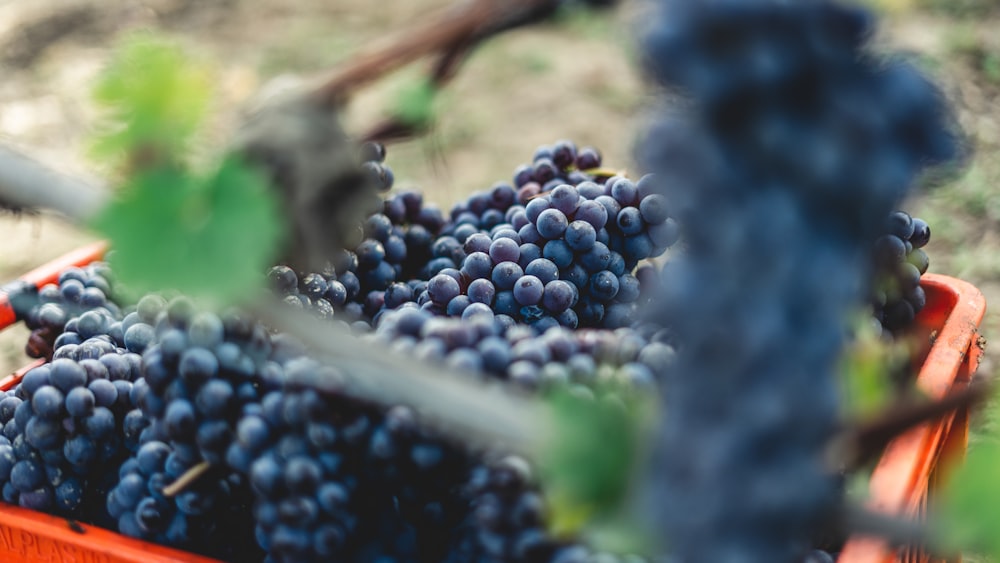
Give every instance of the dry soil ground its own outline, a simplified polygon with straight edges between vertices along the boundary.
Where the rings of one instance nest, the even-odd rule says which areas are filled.
[[[103,170],[86,158],[86,140],[95,117],[88,89],[119,37],[137,29],[155,28],[178,39],[196,56],[213,63],[218,75],[218,101],[210,137],[217,146],[226,136],[243,102],[269,82],[328,68],[363,47],[449,3],[444,0],[329,0],[325,2],[302,0],[91,0],[43,0],[35,2],[0,0],[0,141],[12,143],[66,171],[99,176]],[[431,135],[390,147],[389,160],[400,186],[417,186],[442,206],[505,177],[539,145],[564,137],[600,147],[611,165],[630,169],[631,146],[649,98],[635,69],[630,18],[635,7],[629,2],[610,16],[570,15],[554,23],[507,34],[478,50],[436,105],[439,117]],[[940,80],[958,109],[975,154],[970,171],[959,180],[916,197],[905,209],[930,221],[934,234],[929,250],[933,270],[971,280],[985,292],[990,303],[1000,303],[1000,166],[996,158],[1000,141],[1000,114],[997,109],[1000,75],[1000,10],[993,1],[895,1],[886,17],[885,42],[912,50]],[[0,279],[9,279],[94,237],[49,216],[19,218],[0,216]],[[384,115],[403,85],[426,67],[418,64],[372,86],[350,105],[344,119],[351,131],[361,131]],[[0,336],[0,372],[23,363],[24,329],[14,329]],[[1000,334],[1000,317],[991,315],[986,324],[986,337]],[[983,370],[993,370],[988,358]]]

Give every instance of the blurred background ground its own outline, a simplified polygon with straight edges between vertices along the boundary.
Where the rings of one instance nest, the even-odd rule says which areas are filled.
[[[96,117],[89,102],[90,86],[119,37],[135,30],[153,28],[172,36],[216,68],[218,79],[217,115],[209,143],[222,144],[242,105],[263,86],[327,68],[367,45],[450,3],[446,0],[334,0],[323,2],[300,0],[40,0],[33,2],[0,0],[0,141],[10,143],[65,171],[98,177],[103,171],[86,157],[86,138]],[[632,171],[631,149],[649,98],[636,69],[631,21],[636,6],[627,1],[617,11],[604,15],[568,14],[552,23],[503,35],[477,50],[436,105],[438,118],[433,132],[421,138],[389,147],[389,161],[400,187],[416,187],[444,208],[470,192],[509,178],[514,167],[529,158],[535,147],[564,137],[601,148],[609,165]],[[932,224],[931,270],[969,280],[986,292],[988,304],[1000,303],[1000,106],[1000,3],[995,0],[886,0],[884,43],[913,52],[946,89],[968,134],[973,156],[968,171],[959,179],[916,196],[904,208]],[[66,226],[57,217],[0,217],[0,278],[7,280],[92,239],[88,233]],[[349,106],[344,122],[351,131],[360,132],[384,117],[406,84],[426,68],[420,63],[372,86]],[[0,372],[22,365],[25,330],[13,329],[0,335]],[[987,338],[1000,333],[1000,316],[989,314],[984,331]],[[988,352],[983,371],[990,374],[994,367]]]

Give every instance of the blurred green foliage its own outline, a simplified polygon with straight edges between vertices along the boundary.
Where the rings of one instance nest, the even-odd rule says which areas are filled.
[[[177,47],[150,35],[138,35],[129,39],[119,48],[94,89],[94,100],[105,110],[107,120],[95,139],[93,148],[94,156],[105,161],[137,157],[167,159],[184,154],[207,111],[212,92],[210,75],[206,68],[193,62]]]
[[[394,105],[391,111],[392,115],[403,124],[418,129],[422,129],[430,126],[434,119],[435,102],[437,89],[428,79],[421,77],[404,84],[397,94]]]
[[[655,400],[613,385],[597,391],[596,397],[584,397],[565,389],[556,389],[547,397],[553,413],[551,439],[537,455],[541,480],[550,511],[550,529],[557,536],[585,533],[595,542],[615,545],[616,549],[628,548],[635,549],[641,540],[627,520],[629,515],[625,505],[643,462],[648,435],[655,422]]]
[[[190,169],[191,145],[211,100],[210,75],[184,55],[179,48],[159,38],[140,36],[127,40],[107,67],[95,90],[95,99],[108,113],[110,119],[94,141],[97,156],[110,160],[124,160],[123,180],[116,199],[94,220],[93,227],[110,240],[113,251],[109,259],[123,285],[135,298],[149,291],[176,290],[225,304],[245,297],[262,284],[264,272],[277,255],[284,231],[277,201],[263,175],[234,157],[219,157],[213,169],[203,172]]]

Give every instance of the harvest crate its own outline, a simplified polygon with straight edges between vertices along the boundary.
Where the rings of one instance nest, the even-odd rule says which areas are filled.
[[[979,290],[967,282],[941,275],[925,274],[921,283],[927,293],[927,305],[918,316],[914,332],[916,342],[922,343],[922,348],[914,356],[915,367],[919,368],[916,383],[920,390],[934,398],[941,398],[950,391],[969,385],[978,367],[983,349],[983,342],[978,332],[986,307],[985,298]],[[886,514],[922,517],[926,511],[930,493],[947,475],[948,470],[963,459],[968,445],[969,417],[968,411],[959,411],[935,421],[923,424],[898,437],[888,445],[873,473],[869,484],[870,508]],[[879,540],[867,538],[855,538],[846,545],[839,559],[840,563],[912,563],[937,562],[956,563],[961,561],[960,554],[948,559],[933,559],[918,549],[908,549],[898,553]]]
[[[100,528],[77,524],[62,518],[0,504],[0,560],[11,563],[46,563],[63,562],[98,563],[219,563],[211,559],[129,538]],[[931,397],[941,397],[953,389],[968,385],[978,366],[982,351],[978,328],[985,313],[985,300],[981,292],[969,283],[943,275],[925,274],[921,283],[927,293],[927,305],[917,318],[914,336],[924,346],[914,354],[914,365],[918,370],[917,385]],[[952,465],[962,460],[967,447],[969,422],[968,413],[963,411],[915,428],[890,443],[874,471],[870,484],[872,509],[889,514],[920,516],[927,509],[928,496]],[[923,563],[932,560],[917,549],[898,553],[881,541],[858,537],[848,542],[840,556],[839,563]],[[62,269],[100,259],[105,249],[102,242],[80,249],[28,273],[15,284],[27,283],[37,287],[54,282]],[[16,321],[7,297],[7,291],[14,289],[13,285],[0,289],[0,330]],[[43,362],[39,359],[0,381],[0,388],[9,389],[29,370]],[[959,562],[961,557],[957,556],[943,563]]]

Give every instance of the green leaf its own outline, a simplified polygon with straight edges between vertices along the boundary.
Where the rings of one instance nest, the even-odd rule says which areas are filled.
[[[883,409],[896,394],[895,384],[891,379],[892,367],[906,361],[909,356],[905,343],[893,345],[886,344],[874,331],[869,318],[862,318],[855,325],[855,339],[845,351],[841,359],[839,368],[844,395],[845,414],[851,417],[870,415]]]
[[[1000,517],[1000,443],[981,443],[970,451],[963,465],[955,469],[939,499],[939,523],[946,543],[958,549],[979,551],[1000,559],[1000,536],[995,532]]]
[[[609,515],[620,514],[632,480],[639,468],[645,430],[650,419],[651,401],[624,393],[602,393],[603,399],[582,398],[567,391],[557,390],[548,397],[553,410],[553,438],[539,454],[539,471],[551,513],[550,526],[554,534],[561,535],[577,533],[590,524],[601,521],[607,523],[615,520]]]
[[[277,202],[263,176],[234,158],[229,158],[209,177],[195,177],[177,169],[165,167],[138,172],[130,181],[120,198],[106,208],[95,222],[95,228],[109,238],[113,251],[109,259],[120,281],[136,296],[152,291],[173,290],[227,304],[248,296],[262,284],[262,274],[275,260],[284,232]]]
[[[416,128],[427,127],[434,119],[434,101],[437,90],[427,79],[421,79],[410,83],[399,92],[392,112],[394,117],[403,123]]]
[[[116,52],[114,57],[102,74],[94,90],[95,101],[108,112],[107,122],[95,138],[93,150],[96,157],[113,160],[124,157],[135,159],[151,158],[163,162],[176,161],[182,158],[190,138],[202,121],[211,98],[211,80],[206,69],[193,63],[177,46],[148,35],[139,35],[129,39]]]

